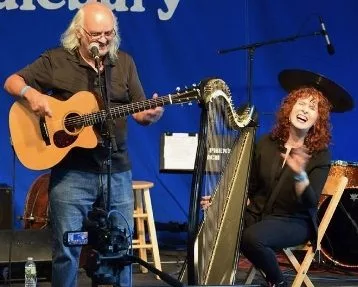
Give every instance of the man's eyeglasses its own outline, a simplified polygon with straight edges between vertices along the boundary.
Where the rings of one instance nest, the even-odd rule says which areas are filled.
[[[101,38],[103,34],[103,36],[107,39],[110,40],[114,38],[116,34],[115,30],[113,29],[109,31],[101,32],[88,32],[85,28],[81,27],[83,30],[91,40],[97,40]]]

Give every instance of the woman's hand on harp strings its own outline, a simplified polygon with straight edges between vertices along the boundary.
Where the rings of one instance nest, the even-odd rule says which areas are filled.
[[[208,195],[206,196],[202,196],[200,203],[202,210],[207,210],[211,205],[212,204],[211,197],[212,196]]]

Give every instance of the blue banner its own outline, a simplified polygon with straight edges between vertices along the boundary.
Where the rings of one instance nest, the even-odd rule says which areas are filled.
[[[356,78],[358,63],[357,49],[358,45],[358,16],[358,2],[353,0],[332,1],[286,0],[220,0],[118,0],[114,1],[101,1],[108,3],[118,18],[122,49],[132,55],[137,65],[139,75],[148,98],[155,92],[162,96],[174,92],[177,87],[184,88],[198,83],[201,79],[212,76],[220,77],[229,85],[235,106],[249,102],[256,106],[259,113],[260,123],[258,135],[269,131],[274,121],[274,114],[285,93],[278,83],[277,77],[280,70],[296,68],[310,70],[326,76],[345,88],[357,102],[358,87]],[[134,179],[151,181],[155,184],[151,193],[155,220],[162,222],[186,222],[191,189],[191,174],[160,173],[160,136],[166,132],[196,133],[199,127],[200,108],[194,102],[193,105],[167,106],[163,118],[157,123],[148,127],[139,126],[129,118],[129,144]],[[61,35],[78,9],[86,2],[75,0],[0,0],[1,61],[0,70],[0,81],[2,85],[8,76],[33,61],[45,50],[57,46]],[[3,91],[0,116],[1,148],[0,182],[14,187],[14,215],[22,215],[26,196],[34,178],[47,171],[29,171],[19,163],[11,147],[8,125],[8,115],[13,99]],[[355,109],[347,113],[332,114],[333,130],[332,152],[334,160],[358,162],[357,135],[357,113]],[[321,34],[320,16],[323,20],[331,41],[335,48],[335,55],[327,54],[325,38]],[[277,42],[258,46],[252,50],[235,50],[238,46],[264,42]],[[248,97],[249,62],[252,69],[252,97]],[[299,35],[309,35],[315,32],[320,32],[313,36],[301,37],[295,40],[279,41]],[[221,55],[220,50],[233,48],[235,51]],[[22,225],[16,221],[17,228]]]

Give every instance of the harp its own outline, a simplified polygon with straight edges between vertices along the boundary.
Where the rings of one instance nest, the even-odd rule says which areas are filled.
[[[234,111],[229,88],[222,79],[210,79],[201,85],[202,109],[198,144],[191,190],[191,204],[189,209],[188,242],[187,259],[178,278],[182,281],[187,281],[189,285],[234,285],[242,227],[242,216],[246,205],[248,181],[255,131],[253,120],[254,111],[253,107],[247,107],[239,111]],[[212,204],[200,219],[200,199],[202,195],[211,195]]]

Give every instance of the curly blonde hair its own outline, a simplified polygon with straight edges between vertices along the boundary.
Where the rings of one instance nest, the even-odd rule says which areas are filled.
[[[309,149],[310,153],[316,152],[327,148],[330,143],[331,139],[330,111],[332,106],[328,99],[324,96],[322,92],[312,87],[303,87],[292,91],[284,98],[276,115],[276,123],[271,132],[271,137],[274,139],[279,141],[282,146],[287,142],[289,136],[290,122],[289,118],[293,107],[298,99],[312,97],[318,101],[318,117],[316,122],[313,127],[309,130],[304,142],[305,146]]]

